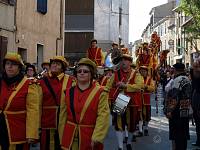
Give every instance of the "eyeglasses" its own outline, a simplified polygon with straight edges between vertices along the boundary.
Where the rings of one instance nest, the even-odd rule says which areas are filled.
[[[77,73],[83,73],[81,72],[85,73],[89,73],[91,71],[89,70],[84,69],[81,69],[77,70]]]

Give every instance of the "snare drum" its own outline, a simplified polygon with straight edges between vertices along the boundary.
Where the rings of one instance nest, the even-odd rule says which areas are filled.
[[[113,105],[113,107],[112,111],[115,113],[119,114],[120,115],[124,113],[130,100],[130,97],[123,94],[124,93],[119,93],[119,94],[116,99]]]

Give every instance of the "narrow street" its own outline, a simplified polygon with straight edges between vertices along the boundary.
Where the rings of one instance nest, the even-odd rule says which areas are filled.
[[[160,107],[157,115],[156,110],[154,96],[152,96],[152,101],[151,99],[152,107],[152,119],[149,124],[149,136],[138,137],[136,142],[132,143],[132,146],[133,150],[170,150],[171,148],[171,140],[170,142],[168,138],[169,134],[169,129],[168,122],[167,118],[163,115],[162,110],[162,104]],[[109,131],[109,132],[105,141],[105,150],[117,150],[118,146],[116,136],[114,130],[114,129],[111,125]],[[195,135],[195,126],[192,125],[190,121],[190,139],[188,142],[188,150],[198,150],[198,149],[190,144],[196,140]],[[126,150],[126,146],[124,143],[124,149]]]

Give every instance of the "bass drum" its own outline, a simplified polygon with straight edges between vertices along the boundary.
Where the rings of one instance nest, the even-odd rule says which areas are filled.
[[[107,56],[106,54],[105,61],[105,65],[104,63],[105,67],[112,68],[114,66],[112,62],[111,55],[111,54],[110,52]]]

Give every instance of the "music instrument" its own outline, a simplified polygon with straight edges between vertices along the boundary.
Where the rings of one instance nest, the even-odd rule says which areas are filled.
[[[130,100],[130,97],[123,94],[124,93],[119,93],[119,94],[116,99],[113,105],[113,107],[112,111],[115,113],[119,114],[120,115],[124,113]]]
[[[46,68],[41,72],[36,75],[37,80],[38,79],[40,79],[44,77],[44,73],[45,75],[47,73],[47,69]]]
[[[97,75],[102,76],[104,75],[104,67],[102,66],[97,66]]]

